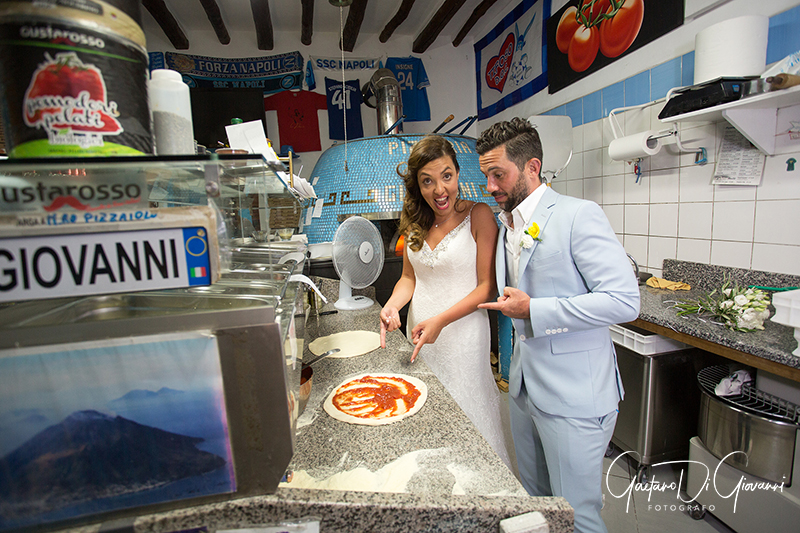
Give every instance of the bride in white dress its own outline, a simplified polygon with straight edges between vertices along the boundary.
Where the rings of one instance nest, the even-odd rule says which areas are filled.
[[[487,205],[458,199],[458,164],[454,150],[444,137],[428,135],[415,144],[410,155],[406,172],[399,174],[405,179],[406,195],[399,230],[405,237],[403,272],[381,314],[381,340],[384,347],[385,332],[400,328],[399,310],[411,300],[406,336],[415,344],[412,361],[420,355],[506,465],[510,465],[502,427],[500,397],[490,366],[490,328],[487,312],[476,306],[495,297],[494,255],[498,229],[493,213]]]

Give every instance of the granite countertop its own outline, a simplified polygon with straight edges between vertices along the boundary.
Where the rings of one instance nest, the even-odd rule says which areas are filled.
[[[315,364],[311,394],[304,412],[298,419],[295,453],[289,467],[294,473],[293,482],[281,485],[285,487],[322,488],[329,486],[358,487],[359,481],[340,480],[342,473],[365,469],[372,473],[398,465],[406,471],[400,477],[409,479],[405,487],[393,487],[392,472],[368,476],[375,489],[441,496],[454,494],[527,496],[524,489],[476,429],[421,358],[410,364],[411,346],[399,330],[387,334],[387,348],[352,358],[326,358]],[[365,372],[384,372],[404,374],[421,379],[428,386],[428,399],[420,412],[396,423],[380,426],[366,426],[346,423],[333,419],[323,410],[322,403],[335,387],[348,378]],[[317,320],[313,312],[306,324],[306,341],[341,331],[378,331],[380,306],[376,303],[370,308],[359,311],[343,311]],[[304,358],[313,357],[306,345]],[[334,307],[329,303],[322,310]]]
[[[385,505],[399,505],[398,496],[437,505],[461,497],[459,513],[467,520],[460,527],[467,528],[476,511],[491,502],[499,514],[481,528],[495,529],[501,518],[532,511],[541,511],[548,521],[551,531],[572,531],[572,511],[562,498],[530,498],[516,478],[487,443],[421,358],[410,364],[411,345],[400,331],[387,333],[387,347],[352,359],[328,358],[315,364],[312,391],[303,414],[299,417],[295,453],[289,467],[293,474],[292,483],[281,483],[281,490],[297,486],[306,489],[341,488],[351,494],[367,495]],[[381,426],[354,425],[335,420],[325,413],[321,405],[333,388],[350,376],[371,371],[406,374],[422,380],[428,387],[428,399],[420,412],[397,423]],[[312,311],[306,323],[306,344],[304,358],[312,356],[307,347],[308,340],[338,332],[361,330],[378,332],[380,307],[377,303],[368,309],[357,311],[343,311],[317,318]],[[315,278],[324,294],[333,296],[338,290],[338,281]],[[334,310],[333,297],[320,311]],[[415,504],[409,510],[413,516]]]
[[[573,511],[565,499],[556,497],[530,497],[422,360],[409,364],[411,350],[404,336],[398,330],[387,335],[387,348],[349,359],[326,358],[315,364],[311,395],[297,425],[294,454],[290,466],[292,481],[281,484],[274,494],[244,498],[140,516],[121,525],[137,532],[165,532],[205,526],[209,531],[265,525],[303,517],[319,518],[322,531],[354,533],[372,531],[498,531],[500,519],[538,511],[547,519],[550,533],[573,532]],[[333,419],[322,409],[322,403],[333,388],[349,376],[366,371],[384,371],[412,375],[428,385],[428,399],[419,413],[393,424],[381,426],[350,425]],[[304,358],[313,357],[306,345],[316,337],[342,331],[364,330],[378,331],[379,305],[367,309],[320,316],[312,311],[306,323]],[[320,311],[332,310],[339,281],[314,278],[329,301]],[[80,531],[97,531],[97,525]]]
[[[673,306],[678,300],[695,299],[707,292],[698,288],[687,291],[673,291],[640,286],[641,302],[639,320],[666,327],[679,333],[683,333],[743,352],[792,367],[800,369],[800,358],[791,353],[797,346],[793,329],[768,320],[764,322],[764,330],[748,333],[733,331],[709,321],[707,317],[700,318],[693,316],[678,317]]]
[[[725,275],[742,285],[755,285],[777,287],[800,285],[798,277],[699,264],[674,260],[665,260],[663,278],[673,281],[684,281],[693,287],[688,291],[674,291],[640,286],[641,302],[639,319],[654,324],[688,335],[800,370],[800,357],[791,354],[798,347],[794,335],[794,329],[768,320],[764,322],[764,330],[749,333],[733,331],[712,322],[706,317],[689,316],[677,317],[677,310],[672,307],[678,300],[694,300],[722,284]]]

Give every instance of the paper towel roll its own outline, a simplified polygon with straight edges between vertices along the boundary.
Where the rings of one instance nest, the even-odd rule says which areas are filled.
[[[628,161],[654,155],[660,151],[662,146],[659,139],[651,139],[650,137],[657,136],[656,132],[651,130],[613,140],[609,146],[609,156],[612,160],[621,161]]]
[[[768,17],[761,15],[750,15],[730,19],[711,26],[697,33],[695,43],[694,85],[723,76],[731,77],[760,76],[766,68],[766,57],[769,23]]]

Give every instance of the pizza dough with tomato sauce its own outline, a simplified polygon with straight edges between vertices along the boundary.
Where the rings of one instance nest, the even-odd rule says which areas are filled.
[[[353,424],[375,426],[393,423],[413,415],[421,409],[427,398],[427,386],[422,380],[406,375],[375,372],[362,374],[345,380],[330,393],[323,405],[325,411],[334,419]]]

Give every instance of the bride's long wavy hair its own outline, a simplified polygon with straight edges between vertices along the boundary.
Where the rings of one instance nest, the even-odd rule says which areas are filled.
[[[421,192],[418,180],[418,172],[428,164],[442,157],[451,157],[457,174],[460,170],[455,151],[449,141],[440,135],[431,134],[425,136],[414,145],[408,159],[405,172],[401,171],[402,163],[398,165],[397,172],[403,179],[406,191],[399,226],[399,233],[405,237],[410,249],[414,251],[419,251],[434,221],[435,217],[433,210],[423,198]],[[454,207],[458,211],[458,199]]]

